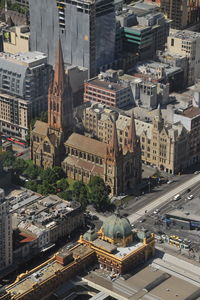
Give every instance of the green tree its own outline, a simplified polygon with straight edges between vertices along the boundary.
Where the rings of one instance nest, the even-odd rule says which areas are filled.
[[[57,194],[59,197],[63,199],[68,201],[72,201],[73,199],[72,191],[70,190],[65,190],[67,191],[63,191]]]
[[[73,197],[73,201],[74,200],[80,203],[83,210],[85,210],[89,202],[88,191],[87,187],[86,186],[83,182],[79,181],[76,181],[73,185],[72,193]]]
[[[56,182],[63,177],[59,176],[61,175],[60,169],[62,168],[56,167],[53,168],[48,168],[42,171],[41,174],[41,178],[43,181],[47,181],[50,184],[56,183]]]
[[[37,188],[37,192],[43,195],[54,194],[56,194],[56,190],[55,186],[49,183],[48,181],[44,180],[43,183],[38,185]]]
[[[89,185],[90,195],[90,201],[94,206],[97,210],[106,210],[110,205],[110,201],[108,195],[108,190],[102,178],[95,176],[91,177],[88,187]]]
[[[39,167],[35,165],[30,164],[30,166],[29,164],[25,170],[24,169],[23,175],[24,175],[30,179],[33,180],[33,179],[37,179],[37,178],[39,175],[41,171]]]
[[[37,192],[37,183],[33,180],[29,180],[29,181],[25,183],[25,187],[28,189],[33,190],[31,191]]]
[[[0,160],[4,168],[5,167],[12,167],[15,160],[16,159],[13,152],[11,151],[6,151],[8,152],[4,152],[0,153]]]
[[[22,175],[25,170],[26,169],[28,165],[26,161],[20,158],[17,158],[13,163],[13,171],[17,173],[15,174]]]
[[[63,178],[59,180],[58,180],[56,184],[57,185],[57,189],[61,190],[59,191],[64,191],[68,189],[69,187],[69,185],[66,179],[67,178]]]

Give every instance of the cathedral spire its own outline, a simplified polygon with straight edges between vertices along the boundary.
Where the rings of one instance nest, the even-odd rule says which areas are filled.
[[[117,157],[119,153],[119,147],[117,134],[116,121],[114,121],[113,124],[112,140],[111,141],[111,151],[113,155],[113,156]]]
[[[53,82],[55,87],[56,85],[59,91],[63,91],[65,82],[65,74],[64,65],[62,49],[61,42],[59,38],[56,54],[55,67],[54,80]]]
[[[55,66],[54,76],[53,80],[49,89],[48,100],[48,127],[53,130],[60,131],[67,135],[67,132],[71,131],[73,124],[73,105],[72,92],[68,76],[65,73],[62,49],[61,45],[61,41],[59,39],[56,53]]]
[[[134,151],[135,146],[137,141],[136,131],[135,124],[134,113],[132,110],[130,125],[128,133],[128,147],[130,151]]]

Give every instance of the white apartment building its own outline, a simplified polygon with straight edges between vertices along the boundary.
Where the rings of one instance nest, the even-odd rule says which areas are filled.
[[[12,238],[12,226],[11,215],[9,212],[9,204],[8,202],[5,198],[4,190],[0,188],[0,271],[12,264],[13,259]]]

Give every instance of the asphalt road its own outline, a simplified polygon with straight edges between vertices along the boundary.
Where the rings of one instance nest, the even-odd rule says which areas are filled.
[[[200,197],[200,187],[199,182],[198,182],[191,187],[190,186],[191,191],[188,193],[183,193],[181,199],[178,201],[172,201],[169,203],[164,204],[160,209],[160,212],[157,214],[151,213],[153,214],[146,214],[146,216],[142,218],[135,223],[134,223],[137,228],[144,227],[156,233],[163,232],[167,234],[168,235],[176,235],[183,239],[187,239],[192,241],[195,244],[200,245],[200,231],[192,230],[193,231],[185,230],[174,229],[173,226],[169,227],[169,228],[164,225],[166,224],[162,222],[162,216],[163,216],[168,212],[173,209],[175,209],[179,208],[185,203],[189,201],[187,198],[188,195],[193,195],[195,199],[195,197]],[[140,221],[142,220],[143,222]]]

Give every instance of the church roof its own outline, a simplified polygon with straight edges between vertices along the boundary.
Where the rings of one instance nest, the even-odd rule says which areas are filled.
[[[33,133],[44,136],[47,136],[48,128],[48,124],[39,120],[36,120],[34,127],[32,131],[33,131]]]
[[[65,143],[65,145],[70,146],[74,148],[82,151],[85,152],[96,155],[101,157],[106,156],[107,150],[107,144],[96,140],[82,135],[76,133],[72,133]]]
[[[72,166],[76,166],[78,168],[83,169],[87,171],[92,173],[93,174],[103,175],[104,171],[103,167],[95,165],[94,163],[87,161],[74,157],[69,156],[65,158],[64,163],[65,163]]]

